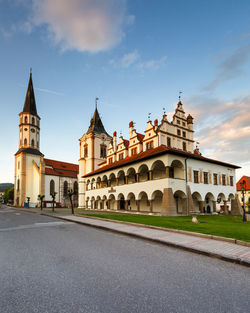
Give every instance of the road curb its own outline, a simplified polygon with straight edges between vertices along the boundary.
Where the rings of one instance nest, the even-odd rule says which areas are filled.
[[[59,219],[68,221],[73,222],[77,224],[83,225],[116,233],[122,234],[128,236],[142,239],[148,241],[153,242],[167,246],[181,249],[186,251],[193,252],[198,254],[207,256],[223,260],[228,262],[246,266],[250,268],[250,262],[245,261],[240,259],[241,258],[235,258],[228,256],[199,249],[191,247],[166,241],[160,240],[162,239],[149,238],[140,234],[128,233],[121,230],[114,229],[110,228],[107,226],[96,225],[90,224],[86,222],[80,221],[76,221],[66,217],[60,216],[51,215],[46,213],[41,213],[41,215],[47,216]],[[133,226],[137,226],[139,225],[133,223]],[[112,220],[108,220],[109,222],[113,222]],[[101,217],[100,220],[102,220]],[[91,218],[94,219],[96,218]],[[142,227],[144,226],[139,226]]]

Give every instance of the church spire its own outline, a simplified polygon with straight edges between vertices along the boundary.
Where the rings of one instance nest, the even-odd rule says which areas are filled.
[[[28,87],[26,95],[26,98],[24,104],[23,110],[22,112],[26,113],[30,113],[30,114],[38,116],[37,113],[35,97],[33,85],[32,76],[32,71],[30,71],[30,75]]]
[[[110,137],[106,131],[101,120],[97,107],[97,103],[96,103],[95,110],[92,118],[90,122],[90,125],[88,129],[87,134],[92,133],[90,132],[96,133],[103,134],[103,133]],[[97,102],[97,100],[95,101]]]

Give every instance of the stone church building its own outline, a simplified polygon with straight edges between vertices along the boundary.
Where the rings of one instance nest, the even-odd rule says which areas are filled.
[[[72,188],[75,192],[74,201],[76,207],[78,204],[78,182],[77,178],[79,169],[78,165],[74,164],[45,158],[40,149],[40,118],[37,112],[35,97],[32,78],[32,74],[30,72],[28,87],[23,109],[19,116],[19,148],[15,155],[15,167],[14,190],[14,204],[18,206],[23,204],[29,200],[31,206],[35,206],[39,203],[38,195],[45,195],[45,205],[51,206],[52,200],[51,193],[56,191],[56,201],[58,205],[66,206],[70,203],[67,194],[68,188]]]

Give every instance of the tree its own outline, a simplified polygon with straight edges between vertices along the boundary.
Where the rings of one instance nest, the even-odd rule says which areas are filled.
[[[40,199],[40,206],[42,212],[43,206],[43,200],[45,197],[45,195],[40,195],[39,193],[38,198],[39,201]]]
[[[70,188],[67,190],[67,194],[70,200],[71,206],[72,214],[74,214],[73,199],[73,195],[75,195],[75,190],[74,192],[72,188]]]
[[[7,203],[8,203],[9,200],[13,201],[14,199],[14,187],[7,187],[9,188],[5,189],[3,196],[4,202]]]
[[[52,211],[54,212],[55,199],[56,197],[57,192],[53,192],[50,194],[52,198]]]

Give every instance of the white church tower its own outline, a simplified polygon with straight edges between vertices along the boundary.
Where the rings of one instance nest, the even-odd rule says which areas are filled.
[[[36,203],[38,194],[44,194],[44,166],[43,155],[40,151],[40,118],[37,113],[35,97],[32,78],[32,73],[30,73],[29,83],[23,109],[19,116],[19,149],[15,155],[15,169],[14,192],[14,201],[15,205],[21,205],[23,202],[27,202],[27,197],[29,197],[30,203]]]
[[[99,164],[106,160],[107,154],[107,148],[112,138],[106,131],[101,120],[97,107],[97,102],[96,107],[87,132],[79,139],[80,143],[80,148],[79,171],[79,207],[81,208],[85,207],[85,188],[84,181],[82,176],[99,168]]]

